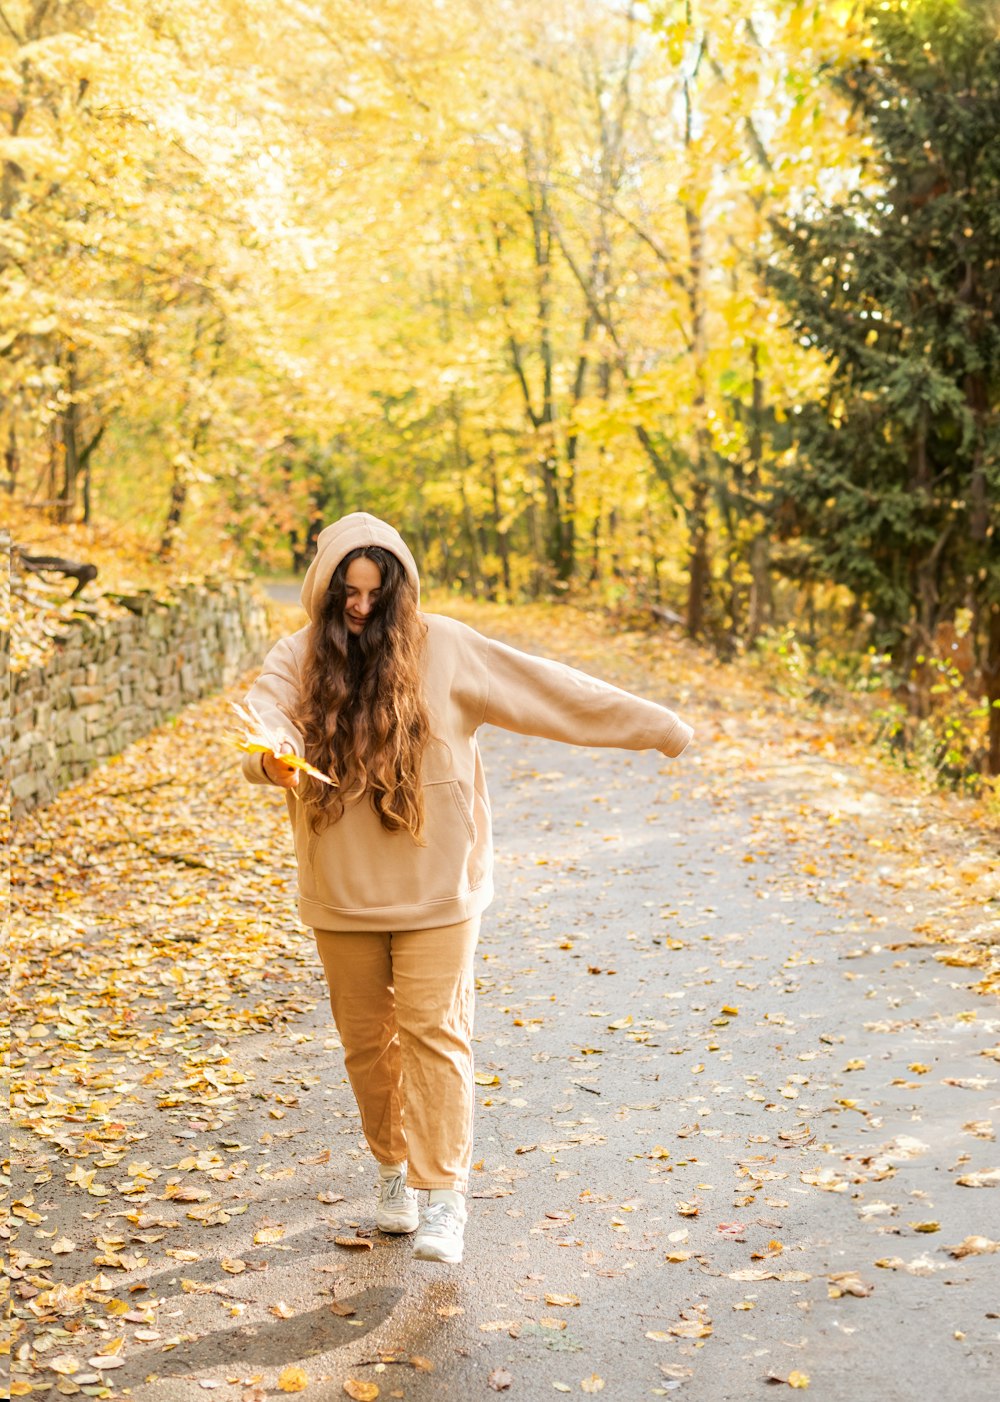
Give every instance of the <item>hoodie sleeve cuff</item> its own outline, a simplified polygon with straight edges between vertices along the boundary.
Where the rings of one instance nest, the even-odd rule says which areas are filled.
[[[692,728],[678,719],[667,732],[655,748],[670,757],[678,757],[687,747],[693,738],[694,732]]]
[[[272,782],[263,769],[263,753],[244,753],[241,760],[243,776],[251,783],[264,784],[271,784]]]

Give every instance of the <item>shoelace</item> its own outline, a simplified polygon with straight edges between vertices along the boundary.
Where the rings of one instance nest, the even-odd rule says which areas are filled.
[[[406,1201],[406,1195],[405,1180],[401,1174],[391,1179],[387,1184],[383,1183],[381,1197],[383,1204],[392,1205]]]
[[[432,1235],[445,1234],[450,1234],[459,1228],[461,1224],[458,1214],[445,1202],[429,1204],[425,1211],[422,1227],[424,1232]]]

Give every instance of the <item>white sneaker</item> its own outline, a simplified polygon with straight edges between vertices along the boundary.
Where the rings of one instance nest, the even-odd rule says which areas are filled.
[[[418,1202],[416,1192],[406,1186],[404,1172],[387,1179],[383,1178],[379,1184],[379,1196],[376,1211],[376,1224],[379,1230],[393,1234],[410,1233],[417,1229],[419,1218]]]
[[[421,1212],[420,1223],[414,1242],[414,1256],[418,1259],[458,1265],[462,1261],[464,1228],[466,1220],[465,1207],[455,1207],[450,1202],[430,1202]]]

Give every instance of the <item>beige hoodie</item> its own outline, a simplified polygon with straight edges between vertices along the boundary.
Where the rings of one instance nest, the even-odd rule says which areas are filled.
[[[309,927],[331,930],[410,930],[459,923],[485,910],[493,895],[490,803],[476,733],[483,723],[576,745],[682,753],[693,731],[671,711],[559,663],[533,656],[487,638],[455,619],[423,613],[427,634],[423,654],[424,695],[433,737],[424,755],[425,846],[418,846],[407,833],[386,833],[366,798],[349,805],[338,821],[316,834],[310,830],[307,805],[286,793],[298,867],[300,920]],[[413,556],[395,529],[367,513],[352,513],[323,530],[301,591],[302,605],[314,622],[335,567],[351,549],[378,544],[397,556],[419,592],[419,581]],[[248,696],[267,723],[285,735],[299,756],[304,755],[303,737],[291,723],[311,623],[273,646]],[[243,773],[250,782],[269,783],[259,755],[243,755]]]

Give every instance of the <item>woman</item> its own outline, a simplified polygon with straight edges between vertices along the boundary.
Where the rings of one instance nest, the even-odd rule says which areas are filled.
[[[380,1168],[376,1224],[386,1232],[415,1232],[414,1254],[421,1259],[458,1263],[462,1257],[474,1104],[472,1049],[473,961],[481,915],[492,898],[491,810],[475,731],[484,723],[579,745],[682,753],[693,732],[670,711],[564,666],[507,647],[446,616],[419,613],[419,579],[412,555],[395,528],[366,513],[354,513],[323,529],[300,595],[310,623],[273,646],[247,699],[281,740],[276,753],[244,755],[244,777],[285,787],[298,867],[300,918],[315,934],[365,1138]],[[327,786],[280,758],[292,752],[336,779]],[[428,1205],[419,1211],[415,1189],[428,1190]]]

